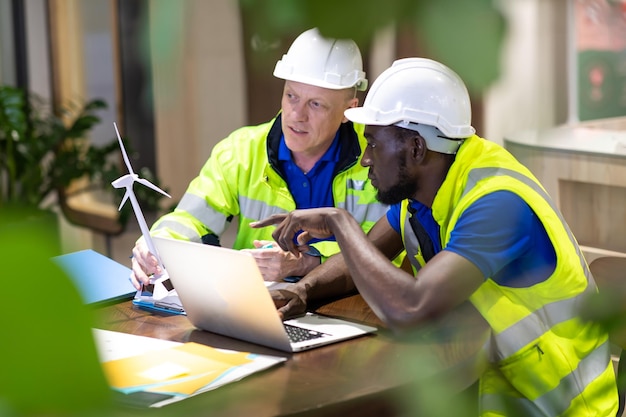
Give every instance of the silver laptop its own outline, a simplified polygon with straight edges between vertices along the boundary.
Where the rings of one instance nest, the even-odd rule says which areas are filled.
[[[352,338],[376,331],[377,328],[344,320],[308,313],[304,316],[282,322],[280,318],[254,258],[251,254],[237,250],[197,243],[158,237],[153,237],[155,246],[176,290],[189,319],[194,326],[200,329],[288,352],[296,352]],[[296,340],[290,339],[289,334],[296,333]]]

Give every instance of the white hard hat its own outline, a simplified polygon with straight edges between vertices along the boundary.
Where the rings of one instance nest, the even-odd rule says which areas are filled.
[[[429,59],[421,58],[406,58],[397,60],[376,79],[368,92],[362,107],[347,109],[344,115],[351,121],[368,125],[394,125],[417,131],[426,139],[432,138],[431,143],[442,142],[438,145],[426,143],[429,149],[445,153],[455,153],[461,142],[449,140],[445,138],[460,139],[472,136],[476,131],[471,125],[471,105],[468,92],[463,82],[457,74],[445,65]]]
[[[317,28],[313,28],[304,32],[296,38],[285,55],[277,62],[273,75],[279,78],[308,84],[330,89],[342,89],[355,87],[362,92],[367,88],[367,80],[363,71],[362,57],[359,49],[354,41],[346,39],[328,39],[323,37]]]

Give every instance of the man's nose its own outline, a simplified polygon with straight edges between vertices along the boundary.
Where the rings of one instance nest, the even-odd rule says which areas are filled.
[[[371,165],[371,163],[370,150],[367,146],[363,154],[362,158],[360,162],[363,167],[367,167]]]
[[[307,116],[305,105],[301,103],[292,103],[291,106],[290,111],[293,117],[297,120],[306,120]]]

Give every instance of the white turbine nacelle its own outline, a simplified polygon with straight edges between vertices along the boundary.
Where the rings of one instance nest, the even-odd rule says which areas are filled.
[[[122,208],[129,197],[129,192],[131,192],[133,184],[138,179],[138,175],[134,174],[135,175],[127,174],[123,176],[112,182],[112,185],[116,188],[128,188],[124,195],[122,200],[118,208],[118,212]]]
[[[145,218],[133,190],[133,186],[135,182],[139,183],[160,193],[171,199],[171,196],[147,180],[139,177],[133,170],[123,144],[122,140],[115,122],[114,125],[123,156],[126,165],[129,173],[115,180],[111,184],[116,188],[127,188],[118,210],[119,212],[128,199],[130,199],[133,210],[139,224],[144,239],[150,251],[155,257],[163,273],[161,275],[152,277],[150,282],[154,285],[153,298],[156,300],[161,300],[171,292],[167,290],[163,284],[169,278],[151,238]]]

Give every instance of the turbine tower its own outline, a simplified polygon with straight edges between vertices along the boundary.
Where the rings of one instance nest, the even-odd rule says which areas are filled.
[[[158,276],[155,275],[151,281],[154,285],[154,298],[158,300],[168,295],[168,291],[161,283],[168,278],[167,274],[152,240],[145,218],[133,190],[133,186],[135,182],[139,183],[160,193],[171,199],[171,196],[147,180],[139,177],[133,170],[124,146],[116,123],[114,121],[114,126],[122,153],[124,161],[129,173],[117,179],[111,183],[115,188],[127,188],[119,207],[118,212],[122,208],[128,199],[130,199],[135,216],[138,222],[144,239],[150,252],[154,255],[163,273]]]

